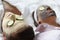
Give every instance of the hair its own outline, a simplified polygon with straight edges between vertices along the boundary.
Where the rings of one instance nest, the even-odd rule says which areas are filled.
[[[34,32],[32,27],[30,25],[27,29],[22,32],[17,33],[17,34],[15,37],[11,36],[7,37],[7,40],[33,40],[34,36]]]

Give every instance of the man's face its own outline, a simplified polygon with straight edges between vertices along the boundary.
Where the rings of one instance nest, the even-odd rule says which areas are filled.
[[[54,11],[48,6],[41,6],[38,11],[38,21],[42,23],[47,23],[52,25],[56,25],[56,15]]]

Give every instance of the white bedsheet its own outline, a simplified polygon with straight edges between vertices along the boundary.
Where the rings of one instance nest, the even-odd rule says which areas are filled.
[[[41,33],[40,32],[37,36],[36,34],[36,38],[33,40],[60,40],[60,30],[50,30],[52,31],[48,31]]]

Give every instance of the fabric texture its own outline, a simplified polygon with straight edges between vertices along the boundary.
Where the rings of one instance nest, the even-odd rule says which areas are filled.
[[[38,33],[37,33],[34,39],[35,40],[60,40],[60,27],[56,27],[48,24],[41,24],[37,27],[36,32],[40,32]]]

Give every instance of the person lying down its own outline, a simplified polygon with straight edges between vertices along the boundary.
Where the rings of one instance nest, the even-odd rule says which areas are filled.
[[[38,21],[40,24],[38,24],[37,29],[34,31],[39,32],[35,37],[34,40],[60,40],[60,25],[57,21],[59,20],[56,20],[57,16],[56,18],[56,14],[54,10],[48,6],[47,5],[43,5],[41,6],[37,9],[37,13]]]
[[[5,10],[2,23],[2,28],[3,32],[4,40],[33,40],[34,37],[34,33],[33,28],[29,25],[25,23],[27,22],[25,22],[23,17],[21,13],[18,9],[7,2],[6,1],[2,1],[4,6],[4,12]]]

